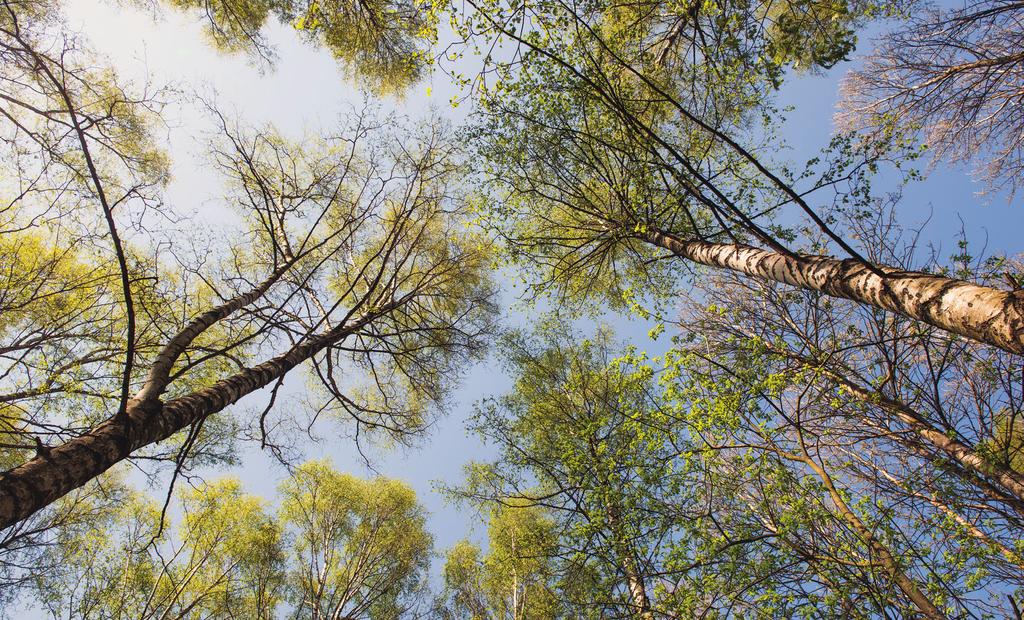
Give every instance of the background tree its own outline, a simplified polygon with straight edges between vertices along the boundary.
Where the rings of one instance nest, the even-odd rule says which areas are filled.
[[[488,551],[484,555],[478,547],[466,540],[461,541],[448,550],[443,571],[444,589],[435,606],[442,617],[449,619],[484,620],[523,620],[574,617],[576,612],[566,606],[557,594],[558,582],[552,556],[557,547],[554,521],[546,509],[514,499],[489,506],[488,535]]]
[[[425,600],[429,564],[433,542],[426,528],[424,511],[410,488],[399,481],[380,478],[365,480],[337,472],[323,462],[309,462],[298,468],[282,487],[281,520],[293,540],[288,590],[295,618],[361,618],[384,619],[414,617]]]
[[[290,0],[167,0],[166,5],[197,16],[206,26],[206,32],[213,46],[225,51],[244,53],[263,62],[272,63],[276,52],[265,37],[266,23],[271,20],[293,27],[303,39],[330,51],[351,76],[368,89],[379,93],[398,94],[419,80],[432,60],[431,45],[437,40],[437,20],[430,10],[430,3],[413,0],[300,1]],[[147,0],[142,4],[157,5],[156,0]]]
[[[398,481],[381,478],[362,480],[336,471],[323,462],[309,462],[297,468],[293,476],[282,482],[283,503],[275,516],[261,499],[245,493],[237,480],[225,479],[176,493],[182,512],[175,536],[162,527],[159,504],[129,489],[126,498],[106,519],[81,528],[65,528],[48,554],[53,566],[39,574],[34,590],[54,618],[260,618],[412,618],[423,595],[432,542],[424,527],[424,514],[411,489]]]
[[[504,339],[502,353],[515,382],[512,392],[483,404],[469,427],[497,450],[495,461],[471,464],[466,485],[455,494],[486,505],[516,502],[503,510],[516,511],[516,505],[543,507],[555,519],[557,538],[549,556],[560,576],[558,598],[578,617],[620,617],[655,618],[660,603],[654,592],[663,572],[664,548],[676,521],[686,518],[681,508],[670,516],[661,510],[664,497],[682,498],[685,477],[677,476],[672,464],[675,453],[671,431],[654,398],[651,369],[619,360],[611,334],[601,330],[594,338],[581,341],[578,335],[549,323],[532,335],[512,334]]]
[[[1024,142],[1024,121],[1017,103],[1024,75],[1023,32],[1024,10],[1019,2],[1005,1],[966,2],[963,7],[923,7],[884,35],[861,69],[852,72],[844,79],[839,122],[848,126],[878,130],[892,124],[921,135],[936,159],[975,162],[979,176],[993,189],[1009,189],[1011,197],[1018,188],[1024,167],[1021,155]]]
[[[225,480],[179,494],[183,514],[176,537],[157,539],[161,534],[159,505],[137,492],[104,522],[78,530],[63,530],[53,551],[59,562],[40,576],[37,591],[53,618],[164,618],[168,617],[271,618],[282,595],[282,569],[281,530],[259,499],[244,493],[236,480]]]
[[[548,558],[557,576],[556,598],[580,617],[692,617],[754,613],[773,618],[806,615],[932,617],[1007,613],[1007,594],[1019,589],[1019,521],[1013,496],[987,470],[965,467],[935,437],[972,445],[979,459],[986,441],[966,436],[976,405],[999,417],[1013,415],[995,403],[1013,401],[1014,368],[1000,381],[994,366],[978,367],[976,355],[992,350],[915,323],[890,331],[892,318],[851,303],[843,308],[828,298],[764,283],[755,292],[743,277],[706,278],[680,322],[681,334],[664,358],[651,359],[627,348],[618,352],[606,333],[587,340],[548,325],[533,337],[513,336],[502,347],[515,382],[512,392],[483,405],[470,426],[496,449],[494,461],[472,465],[458,496],[511,511],[519,504],[541,507],[553,518],[555,537]],[[858,390],[854,358],[894,373],[909,401],[942,402],[943,414],[926,409],[910,417],[891,406],[893,386],[868,378]],[[479,582],[477,552],[460,546],[453,551],[447,569],[470,583]],[[897,263],[892,230],[867,217],[858,222],[882,255]],[[467,588],[456,590],[464,610],[479,609],[484,604]],[[829,354],[794,360],[797,349],[828,345]],[[941,431],[921,431],[930,417],[947,420]],[[939,347],[955,347],[961,367]],[[985,457],[986,467],[997,468],[1001,457]],[[927,378],[937,383],[926,390],[919,382]],[[968,406],[966,383],[974,399]]]

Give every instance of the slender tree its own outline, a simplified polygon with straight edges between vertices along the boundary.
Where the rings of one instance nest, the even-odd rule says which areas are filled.
[[[764,283],[755,295],[748,280],[727,274],[706,280],[683,316],[681,335],[664,357],[652,360],[632,349],[617,351],[605,332],[588,341],[549,324],[532,337],[514,336],[502,346],[516,381],[511,393],[484,403],[470,426],[496,449],[493,460],[471,465],[456,496],[490,506],[541,508],[553,517],[555,538],[547,555],[558,578],[553,595],[580,617],[692,617],[754,613],[773,618],[818,614],[865,618],[883,615],[938,618],[1006,611],[1005,593],[1019,588],[1019,521],[1013,496],[982,471],[972,472],[918,434],[920,423],[894,416],[884,400],[868,397],[836,379],[865,348],[961,346],[986,349],[922,325],[901,329],[903,341],[882,337],[866,325],[893,319],[851,303],[842,309],[827,297]],[[944,436],[968,432],[971,414],[959,386],[973,381],[976,396],[997,403],[1014,397],[998,391],[991,366],[982,371],[961,351],[966,365],[955,371],[939,360],[939,348],[927,353],[864,357],[876,364],[888,358],[908,394],[931,398],[912,382],[932,376],[948,396]],[[831,355],[797,363],[777,348],[808,346],[830,344]],[[457,572],[473,584],[473,553],[459,546]],[[484,603],[461,590],[461,609],[485,608]],[[998,460],[979,441],[961,437],[994,465]],[[868,379],[864,384],[884,393],[888,386]]]
[[[293,618],[355,618],[386,619],[414,616],[425,599],[427,573],[433,542],[425,527],[425,515],[412,490],[400,481],[378,478],[364,480],[336,472],[325,463],[311,462],[299,467],[283,486],[283,497],[280,510],[283,527],[293,536],[288,591],[294,607]]]
[[[686,488],[697,480],[688,469],[675,463],[685,439],[663,407],[651,368],[628,350],[619,353],[607,329],[582,342],[578,335],[549,322],[532,335],[510,334],[501,347],[515,382],[512,392],[482,404],[470,427],[496,449],[494,461],[471,464],[465,485],[454,492],[458,497],[511,511],[538,508],[550,514],[556,526],[548,558],[559,576],[556,598],[577,617],[626,617],[647,620],[678,612],[664,586],[675,572],[670,556],[676,535],[700,509]]]
[[[224,480],[177,494],[181,502],[182,518],[175,536],[161,535],[160,506],[143,494],[134,492],[111,513],[110,518],[86,528],[64,530],[50,552],[56,568],[41,574],[36,585],[38,598],[54,618],[152,619],[169,617],[270,618],[283,595],[281,528],[267,512],[263,500],[244,493],[238,481]]]
[[[447,551],[443,569],[444,589],[435,604],[440,617],[453,620],[533,620],[575,617],[575,611],[565,605],[557,594],[558,584],[552,555],[557,547],[554,522],[546,509],[511,498],[507,503],[491,505],[488,526],[488,549],[486,554],[467,540],[460,541]]]

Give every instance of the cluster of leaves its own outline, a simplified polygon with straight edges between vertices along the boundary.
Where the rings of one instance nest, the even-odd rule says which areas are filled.
[[[398,94],[420,79],[430,62],[430,46],[437,40],[437,22],[428,0],[168,0],[169,6],[198,16],[205,25],[208,37],[216,47],[227,52],[241,52],[264,61],[272,61],[275,54],[265,35],[266,23],[270,18],[292,26],[302,38],[330,51],[348,72],[368,89],[380,93]]]

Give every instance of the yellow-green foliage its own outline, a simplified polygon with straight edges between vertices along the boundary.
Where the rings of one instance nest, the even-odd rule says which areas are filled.
[[[90,308],[99,306],[115,284],[116,271],[84,260],[79,250],[64,240],[55,239],[40,228],[33,227],[19,232],[3,232],[0,236],[0,304],[3,320],[0,324],[0,337],[9,334],[27,322],[44,325],[65,316],[86,313]]]
[[[179,530],[180,539],[188,546],[188,559],[180,569],[162,584],[166,588],[179,588],[182,583],[190,584],[188,593],[201,602],[194,608],[197,615],[224,617],[234,614],[255,618],[265,616],[277,604],[281,579],[281,528],[274,518],[265,511],[266,502],[243,492],[240,482],[233,479],[224,479],[183,494],[182,501],[185,516]]]
[[[217,48],[229,52],[244,52],[266,58],[272,55],[262,30],[270,18],[291,24],[300,35],[330,51],[365,86],[379,92],[397,93],[417,80],[431,59],[426,49],[436,38],[436,17],[427,3],[420,0],[184,0],[168,0],[176,8],[202,13],[206,23],[207,35]]]
[[[344,609],[350,617],[368,617],[382,620],[399,617],[415,599],[424,584],[433,542],[425,527],[425,514],[410,487],[400,481],[382,478],[365,480],[333,470],[326,462],[304,463],[282,486],[281,521],[292,536],[292,567],[289,576],[293,602],[305,614],[327,616],[335,609]]]
[[[124,326],[124,314],[115,297],[119,292],[116,270],[109,265],[96,260],[66,238],[57,236],[40,227],[18,227],[19,220],[0,223],[7,231],[0,234],[0,341],[7,354],[0,364],[0,392],[6,397],[0,408],[0,443],[34,448],[33,439],[25,434],[37,431],[28,422],[41,423],[52,413],[68,417],[64,399],[75,398],[80,405],[74,410],[85,420],[97,402],[92,396],[72,396],[80,392],[101,392],[108,387],[105,370],[111,368],[107,356],[118,345],[117,336]],[[24,460],[26,453],[6,447],[0,449],[0,461],[10,467]],[[36,398],[33,407],[24,408],[22,400]]]
[[[452,616],[469,620],[482,620],[488,618],[517,618],[523,620],[550,620],[560,615],[560,603],[551,587],[555,578],[552,558],[557,547],[553,520],[540,508],[510,499],[506,505],[499,505],[492,510],[488,524],[488,552],[483,556],[479,548],[467,541],[460,541],[448,551],[443,572],[446,591],[446,610]]]
[[[228,478],[177,491],[160,537],[160,505],[111,476],[102,480],[103,487],[89,486],[89,494],[69,498],[81,516],[66,521],[44,558],[47,569],[39,572],[36,585],[42,601],[59,616],[130,620],[165,618],[275,618],[286,600],[305,617],[315,609],[324,617],[339,609],[351,617],[385,620],[401,617],[417,603],[423,591],[433,542],[425,527],[425,514],[411,489],[402,482],[383,478],[366,480],[338,472],[322,461],[301,465],[281,487],[282,501],[278,515],[267,511],[267,501],[245,492],[238,480]]]
[[[983,442],[979,447],[981,451],[986,457],[1002,466],[1008,467],[1017,472],[1024,473],[1024,419],[1008,410],[1003,410],[995,414],[991,438]]]
[[[126,619],[136,617],[135,613],[146,605],[147,594],[155,588],[161,577],[150,557],[138,552],[154,534],[160,511],[151,500],[125,486],[114,476],[90,485],[88,492],[100,486],[117,491],[66,500],[80,502],[79,507],[92,506],[86,513],[90,517],[58,528],[55,543],[42,564],[52,566],[37,576],[41,601],[53,610],[64,610],[69,617]]]
[[[845,0],[786,0],[766,3],[761,9],[768,22],[768,51],[772,60],[781,65],[790,64],[799,69],[818,68],[828,68],[847,58],[857,45],[854,30],[857,19],[862,17],[856,13],[858,8]]]

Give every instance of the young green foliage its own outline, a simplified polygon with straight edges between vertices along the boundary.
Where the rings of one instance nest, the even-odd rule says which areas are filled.
[[[365,480],[335,471],[324,462],[310,462],[300,466],[282,486],[281,523],[290,536],[291,546],[288,592],[295,618],[320,618],[355,617],[381,620],[411,616],[422,602],[433,542],[425,526],[425,513],[411,489],[400,481],[381,478]]]
[[[325,462],[309,462],[298,468],[281,486],[282,502],[276,515],[262,499],[246,493],[236,479],[223,479],[176,493],[177,526],[160,532],[158,506],[142,494],[121,486],[116,505],[85,524],[63,528],[43,557],[50,567],[38,572],[34,588],[53,618],[137,620],[173,617],[221,619],[338,618],[394,619],[415,614],[424,602],[426,575],[432,551],[432,539],[425,529],[425,514],[411,489],[399,481],[382,478],[365,480],[335,471]]]
[[[557,552],[555,523],[550,514],[542,508],[512,499],[506,504],[498,504],[491,507],[488,525],[488,551],[484,556],[478,547],[464,539],[448,550],[443,570],[444,590],[435,607],[444,618],[451,620],[548,620],[572,617],[574,613],[558,597],[556,590],[558,582],[553,555]]]

